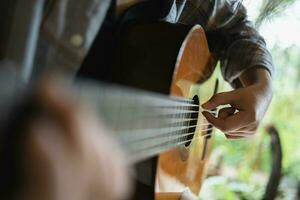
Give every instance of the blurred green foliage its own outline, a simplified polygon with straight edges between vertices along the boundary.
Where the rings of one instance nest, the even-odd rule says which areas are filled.
[[[300,180],[300,150],[299,146],[300,140],[300,69],[300,48],[296,46],[292,46],[286,49],[280,49],[280,47],[275,46],[272,51],[273,53],[274,63],[276,63],[276,70],[277,70],[274,81],[274,95],[267,121],[276,125],[280,133],[283,150],[283,165],[285,173],[295,176]]]
[[[262,5],[260,9],[260,13],[257,18],[255,23],[257,27],[261,26],[265,20],[269,20],[272,18],[280,16],[287,8],[293,4],[296,0],[263,0]]]
[[[272,102],[262,125],[255,137],[249,139],[235,140],[227,140],[222,133],[217,132],[214,148],[222,147],[224,152],[223,165],[235,169],[236,174],[233,178],[224,174],[221,175],[228,178],[222,182],[214,185],[214,193],[219,193],[226,196],[211,198],[214,199],[261,199],[264,191],[271,168],[271,161],[270,138],[265,132],[265,126],[272,123],[279,130],[283,153],[283,175],[295,178],[299,183],[300,179],[300,101],[300,48],[296,46],[292,46],[286,49],[275,46],[272,50],[276,71],[273,78],[274,82],[274,94]],[[233,182],[247,185],[248,190],[240,191],[234,190],[229,184]],[[258,174],[262,175],[264,179],[258,180],[252,179]],[[281,191],[282,195],[281,199],[286,199],[283,191]],[[281,186],[281,190],[285,190],[285,186]]]

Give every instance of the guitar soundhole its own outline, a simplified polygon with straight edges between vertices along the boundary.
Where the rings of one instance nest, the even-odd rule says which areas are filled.
[[[196,132],[196,127],[198,119],[198,115],[199,109],[199,99],[197,95],[196,94],[193,98],[193,103],[194,105],[198,105],[198,106],[191,106],[190,110],[193,111],[197,111],[192,113],[191,114],[189,123],[188,121],[188,125],[190,128],[188,129],[188,133],[194,133],[189,135],[188,135],[186,139],[189,142],[185,143],[185,147],[188,147],[191,143],[194,136],[195,130]]]

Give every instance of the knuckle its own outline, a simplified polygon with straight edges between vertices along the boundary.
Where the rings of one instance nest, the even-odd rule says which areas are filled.
[[[218,94],[216,94],[213,96],[212,97],[210,100],[212,102],[217,102],[219,98]]]
[[[223,124],[219,124],[218,128],[223,132],[228,132],[228,128],[226,124],[222,123]]]

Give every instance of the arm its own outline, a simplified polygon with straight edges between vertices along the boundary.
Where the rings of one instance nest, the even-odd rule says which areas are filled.
[[[42,200],[81,199],[103,199],[107,200],[126,199],[130,188],[129,167],[124,155],[108,129],[104,125],[96,114],[82,102],[77,101],[76,94],[71,91],[67,83],[56,79],[37,82],[34,92],[24,86],[14,73],[1,73],[6,67],[0,69],[0,82],[3,87],[0,96],[0,127],[0,182],[1,186],[0,193],[0,199]]]
[[[273,69],[272,58],[266,47],[265,41],[254,28],[252,24],[247,18],[246,8],[238,1],[218,0],[209,1],[204,0],[202,1],[191,1],[185,6],[190,9],[185,9],[180,17],[182,22],[195,23],[200,23],[206,31],[211,52],[221,61],[221,69],[224,77],[233,87],[238,89],[228,92],[216,94],[206,103],[201,106],[207,109],[213,109],[220,105],[230,105],[230,107],[224,108],[219,111],[218,118],[205,111],[203,115],[215,126],[223,131],[230,138],[238,138],[254,134],[267,109],[272,97],[271,80],[271,76]]]
[[[19,199],[26,200],[47,200],[54,199],[58,200],[69,199],[75,200],[92,199],[103,199],[107,200],[126,199],[129,189],[129,172],[127,163],[121,150],[110,133],[93,112],[74,99],[73,93],[61,81],[60,85],[56,79],[55,80],[42,82],[37,91],[37,102],[41,105],[42,112],[35,116],[24,129],[26,134],[22,148],[22,160],[26,183],[19,195]]]
[[[242,82],[242,87],[233,91],[221,93],[215,95],[206,103],[201,106],[207,109],[212,109],[220,105],[230,104],[230,107],[227,107],[220,110],[217,118],[207,112],[203,112],[203,114],[207,119],[210,122],[225,133],[228,138],[234,139],[248,136],[253,135],[256,131],[260,122],[262,119],[271,101],[272,97],[272,92],[271,79],[270,75],[268,71],[262,68],[254,68],[248,70],[241,74],[238,80]]]
[[[264,68],[272,74],[273,70],[272,56],[267,49],[264,39],[259,34],[247,17],[247,13],[245,7],[237,0],[236,1],[230,0],[191,0],[186,2],[183,10],[179,18],[179,22],[189,24],[200,24],[206,32],[211,53],[221,62],[222,74],[226,81],[230,83],[235,88],[241,85],[239,78],[242,73],[251,68]],[[171,14],[168,14],[167,18],[171,18]]]

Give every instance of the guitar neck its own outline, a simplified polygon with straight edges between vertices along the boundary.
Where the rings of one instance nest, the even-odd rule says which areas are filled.
[[[172,97],[164,95],[121,87],[102,84],[95,84],[79,83],[76,88],[79,100],[88,101],[91,106],[100,116],[108,126],[112,129],[121,145],[130,156],[131,162],[136,162],[147,158],[174,147],[181,145],[185,145],[189,144],[196,129],[199,110],[199,102],[197,98],[191,99]]]

